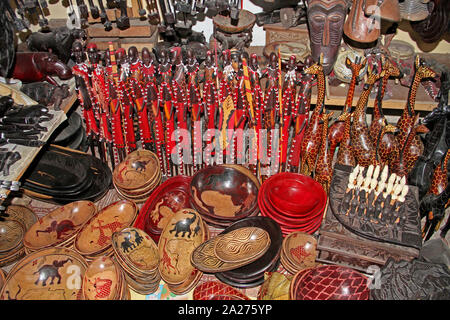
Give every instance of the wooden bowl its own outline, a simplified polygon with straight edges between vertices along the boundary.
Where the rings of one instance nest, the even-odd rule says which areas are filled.
[[[83,277],[83,297],[87,300],[116,300],[121,296],[122,286],[122,277],[121,270],[111,258],[104,256],[100,256],[90,263]]]
[[[145,232],[137,228],[129,227],[116,232],[112,236],[112,241],[113,247],[117,255],[119,255],[129,267],[139,272],[152,274],[157,270],[160,259],[157,245]]]
[[[272,206],[292,216],[296,216],[311,212],[316,208],[322,205],[326,200],[326,195],[322,186],[310,177],[305,175],[294,173],[287,172],[277,174],[271,177],[264,182],[266,185],[265,193],[266,197]]]
[[[178,211],[184,208],[191,208],[189,197],[189,188],[191,177],[185,176],[176,176],[170,178],[158,186],[151,194],[139,212],[136,222],[134,226],[144,231],[152,237],[157,242],[162,231],[172,216]]]
[[[206,281],[196,286],[193,292],[193,300],[212,300],[218,297],[223,297],[224,300],[228,297],[238,298],[242,300],[249,300],[251,299],[238,290],[228,285],[218,281]]]
[[[8,220],[14,220],[18,221],[22,223],[26,231],[39,220],[36,214],[28,207],[27,206],[11,204],[6,208],[6,212],[9,216],[5,219]]]
[[[113,203],[102,209],[85,224],[76,236],[73,248],[83,255],[92,258],[111,247],[111,237],[113,233],[133,224],[137,214],[137,207],[134,202],[127,200],[122,200]]]
[[[282,232],[280,226],[272,219],[268,217],[251,217],[240,220],[231,225],[218,235],[222,235],[237,229],[245,227],[257,227],[263,229],[268,232],[271,242],[269,247],[263,256],[251,263],[235,269],[219,273],[227,277],[237,279],[243,279],[255,277],[263,278],[264,272],[274,266],[279,259],[283,237],[282,236]]]
[[[194,266],[190,263],[190,257],[193,250],[205,241],[205,226],[199,213],[192,209],[183,209],[174,214],[164,229],[159,240],[158,246],[160,258],[159,271],[163,280],[167,283],[173,285],[180,285],[186,281],[192,274],[195,270]]]
[[[353,269],[334,265],[324,265],[312,269],[297,282],[298,284],[295,286],[294,299],[299,300],[368,300],[370,291],[367,285],[367,277]]]
[[[12,220],[0,221],[0,255],[4,255],[9,253],[18,247],[22,244],[25,232],[24,227],[19,221]]]
[[[215,256],[223,261],[232,263],[254,261],[264,254],[267,250],[270,244],[270,238],[268,233],[263,229],[252,227],[247,227],[234,230],[222,236],[215,242],[214,251]]]
[[[249,11],[245,10],[240,10],[239,12],[238,21],[237,25],[232,25],[230,16],[218,15],[214,15],[213,21],[214,25],[220,30],[230,33],[236,33],[244,31],[252,28],[256,21],[256,15]]]
[[[88,221],[97,213],[97,209],[94,203],[90,201],[76,201],[58,208],[52,211],[37,222],[27,231],[24,237],[24,245],[31,250],[36,250],[52,246],[56,246],[64,242],[75,235],[83,226]]]
[[[153,182],[155,178],[160,172],[160,166],[158,158],[154,153],[148,150],[136,150],[128,155],[120,164],[116,166],[113,172],[113,183],[119,188],[123,190],[133,190],[142,188]]]
[[[37,251],[32,254],[25,257],[13,267],[7,277],[6,282],[0,294],[0,299],[4,300],[8,299],[27,300],[78,300],[82,298],[82,280],[86,271],[88,266],[84,258],[73,250],[65,248],[50,248]]]
[[[216,166],[210,166],[200,170],[193,176],[190,187],[191,197],[191,204],[201,215],[206,215],[216,220],[222,220],[235,221],[246,217],[255,211],[257,207],[257,202],[259,183],[250,171],[241,166],[218,165]]]
[[[309,234],[299,231],[289,234],[283,241],[282,252],[287,260],[298,270],[313,267],[317,265],[315,261],[317,252],[316,250],[317,246],[317,242],[316,238]]]

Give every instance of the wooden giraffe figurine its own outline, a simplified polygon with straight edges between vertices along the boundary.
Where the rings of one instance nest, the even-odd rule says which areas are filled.
[[[344,133],[343,138],[340,144],[337,156],[336,163],[344,165],[355,166],[356,162],[351,145],[350,130],[351,125],[352,113],[347,113],[345,112],[339,116],[337,121],[343,122],[345,124],[344,129]]]
[[[415,112],[414,108],[416,99],[417,90],[419,86],[422,79],[435,77],[436,73],[423,63],[425,62],[418,57],[420,56],[416,56],[415,63],[415,72],[412,84],[408,93],[408,98],[402,113],[397,123],[397,127],[399,131],[397,137],[397,142],[400,148],[405,145],[408,137],[415,124]],[[418,135],[410,146],[415,150],[423,151],[423,144]],[[397,155],[398,158],[401,155]]]
[[[318,92],[316,106],[312,113],[302,141],[301,150],[301,174],[310,175],[314,170],[321,142],[321,132],[320,116],[325,110],[325,77],[321,63],[316,63],[305,69],[304,73],[316,75],[317,79]]]
[[[418,124],[419,118],[418,114],[414,117],[414,121],[412,129],[410,130],[405,142],[398,146],[399,150],[397,155],[391,164],[391,170],[399,176],[406,176],[410,172],[418,158],[417,152],[413,153],[408,152],[408,150],[411,150],[411,146],[414,146],[414,141],[417,136],[417,133],[424,133],[428,132],[428,128],[424,125]]]
[[[370,70],[369,75],[359,99],[355,110],[353,113],[353,119],[350,132],[351,136],[351,142],[353,153],[358,164],[363,167],[367,167],[371,164],[376,165],[376,150],[371,138],[369,135],[369,129],[366,120],[366,112],[369,96],[376,81],[385,75],[383,70],[379,75],[376,71]]]
[[[350,58],[347,57],[345,63],[348,68],[352,70],[352,76],[343,110],[341,114],[350,113],[353,105],[353,101],[355,89],[361,69],[364,68],[367,62],[367,59],[364,59],[361,63],[361,57],[356,57],[355,62],[352,62]],[[328,138],[330,145],[330,152],[334,155],[335,150],[338,145],[343,141],[345,128],[345,122],[339,120],[339,116],[336,121],[330,126],[328,134]]]
[[[378,92],[374,102],[372,119],[371,123],[369,127],[369,133],[371,137],[375,140],[377,140],[378,134],[382,128],[385,124],[385,117],[382,110],[382,101],[384,97],[388,81],[390,77],[399,77],[401,73],[399,69],[387,58],[382,58],[382,68],[385,72],[383,77],[379,82]]]
[[[331,183],[333,168],[332,164],[333,156],[330,151],[329,147],[328,136],[328,126],[329,120],[333,114],[333,112],[327,113],[323,113],[320,118],[323,122],[322,127],[322,133],[321,138],[322,140],[320,148],[316,166],[314,175],[314,179],[321,184],[326,192],[328,193],[329,188]]]
[[[448,192],[448,165],[450,158],[450,149],[448,149],[442,161],[436,168],[433,174],[431,185],[427,195],[427,196],[423,198],[429,198],[433,196],[433,195],[437,197],[445,195],[444,192]],[[426,214],[426,221],[422,229],[422,237],[428,240],[434,232],[439,229],[441,221],[445,218],[445,210],[449,205],[448,199],[446,204],[442,203],[440,204],[444,206],[439,210],[434,211],[430,210],[427,212],[421,212],[421,215]],[[444,234],[448,231],[449,225],[450,217],[443,229]]]
[[[398,152],[394,134],[397,130],[395,126],[387,123],[386,119],[383,117],[382,126],[376,134],[375,142],[377,162],[383,166],[388,164],[393,160],[393,156]]]
[[[428,192],[429,193],[437,195],[443,192],[446,188],[448,184],[448,165],[450,158],[450,149],[448,149],[444,158],[440,165],[437,166],[433,174],[432,180],[430,188]]]

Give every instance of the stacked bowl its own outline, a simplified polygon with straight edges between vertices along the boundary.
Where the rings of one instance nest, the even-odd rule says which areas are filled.
[[[179,175],[168,179],[157,187],[147,200],[141,209],[136,220],[135,227],[145,231],[157,244],[163,229],[175,213],[184,208],[191,208],[189,197],[189,188],[192,177]]]
[[[66,248],[49,248],[34,252],[20,260],[11,270],[6,278],[6,281],[0,293],[0,300],[82,300],[82,280],[87,269],[88,265],[84,258],[73,250]]]
[[[209,232],[199,213],[192,209],[185,208],[175,213],[169,221],[163,231],[159,239],[158,246],[160,259],[158,268],[162,279],[168,286],[169,290],[176,295],[182,295],[192,290],[203,275],[201,271],[191,264],[190,257],[195,248],[196,248],[209,239]]]
[[[355,270],[347,267],[332,265],[324,265],[316,267],[304,269],[298,272],[291,281],[290,290],[290,296],[291,300],[368,300],[370,291],[368,287],[368,278],[362,274]]]
[[[283,241],[280,259],[283,266],[289,273],[294,274],[303,269],[315,267],[317,264],[315,260],[316,256],[317,240],[312,235],[299,231],[288,234]]]
[[[85,300],[130,300],[130,292],[123,272],[116,262],[109,257],[105,256],[99,256],[90,263],[84,275],[82,282],[82,298]]]
[[[116,190],[121,198],[131,200],[137,203],[144,203],[156,187],[161,183],[162,177],[159,160],[156,154],[148,150],[137,150],[125,156],[126,157],[120,164],[116,166],[113,172],[113,183]]]
[[[256,287],[264,282],[264,273],[276,270],[279,264],[279,260],[282,241],[282,234],[279,226],[275,221],[270,218],[264,217],[248,217],[232,224],[216,237],[203,243],[194,250],[191,256],[191,264],[203,272],[214,274],[218,280],[231,286],[243,288],[252,287]],[[260,241],[250,246],[249,235]],[[227,248],[230,253],[234,251],[235,253],[231,255],[224,255],[222,247]]]
[[[131,288],[137,293],[145,295],[153,293],[158,289],[161,278],[159,272],[158,267],[160,259],[157,244],[145,232],[136,228],[130,227],[114,233],[112,237],[112,243],[115,259],[124,272],[126,281]]]
[[[25,252],[30,253],[41,249],[53,247],[62,247],[71,248],[75,240],[76,235],[81,229],[85,223],[89,220],[97,213],[97,209],[94,203],[90,201],[76,201],[60,207],[52,211],[43,217],[29,228],[24,237]]]
[[[24,225],[20,222],[15,220],[8,220],[4,221],[0,221],[0,266],[4,266],[9,265],[16,261],[22,257],[26,254],[24,245],[23,240],[26,230]]]
[[[255,216],[259,213],[258,202],[258,192],[260,185],[258,180],[251,171],[244,167],[239,165],[224,165],[207,166],[196,172],[192,178],[190,186],[190,197],[192,208],[194,208],[199,212],[206,223],[212,226],[220,228],[225,228],[237,221],[245,218]]]
[[[287,235],[292,232],[301,231],[312,235],[320,227],[327,202],[327,194],[320,184],[308,176],[296,173],[284,172],[273,175],[262,184],[258,195],[258,202],[262,216],[270,217],[280,225],[283,235]]]
[[[120,200],[109,205],[101,210],[84,224],[77,234],[72,247],[85,258],[89,262],[100,256],[112,256],[114,252],[112,246],[112,234],[132,225],[136,218],[138,209],[135,203],[129,200]]]
[[[38,220],[37,215],[29,208],[22,205],[11,204],[6,207],[4,221],[0,222],[0,267],[9,265],[21,258],[26,254],[26,249],[24,245],[23,239],[26,233],[32,225],[34,225]]]

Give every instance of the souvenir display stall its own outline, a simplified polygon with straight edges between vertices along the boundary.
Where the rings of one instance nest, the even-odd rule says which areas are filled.
[[[0,27],[4,29],[1,52],[0,117],[1,192],[0,217],[0,299],[175,300],[318,300],[450,299],[449,196],[450,123],[449,116],[450,54],[417,49],[416,44],[448,47],[450,2],[442,0],[352,0],[254,1],[79,0],[73,1],[13,0],[0,2]],[[408,41],[396,37],[407,30],[411,36]]]

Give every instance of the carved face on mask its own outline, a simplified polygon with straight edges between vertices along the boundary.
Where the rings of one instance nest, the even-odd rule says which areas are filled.
[[[321,54],[323,53],[323,67],[325,74],[329,74],[331,71],[336,60],[342,37],[344,24],[347,12],[347,5],[345,0],[309,0],[308,2],[307,17],[311,51],[314,61],[318,62]]]

